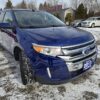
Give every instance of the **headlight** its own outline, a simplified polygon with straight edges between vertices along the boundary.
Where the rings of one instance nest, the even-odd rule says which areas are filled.
[[[53,56],[62,55],[61,48],[59,47],[50,47],[52,46],[48,47],[50,46],[44,46],[35,44],[31,44],[33,45],[33,48],[36,52],[41,53],[47,55]]]
[[[91,22],[88,22],[89,25]]]

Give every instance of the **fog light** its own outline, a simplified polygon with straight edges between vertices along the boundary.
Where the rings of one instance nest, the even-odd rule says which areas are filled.
[[[82,69],[83,65],[83,63],[77,64],[67,63],[68,70],[71,72],[74,71],[78,71],[76,70]]]

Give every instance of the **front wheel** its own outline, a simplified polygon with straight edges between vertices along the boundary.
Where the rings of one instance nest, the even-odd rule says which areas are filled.
[[[95,26],[94,22],[91,26],[91,28],[94,28]]]
[[[34,79],[33,76],[33,71],[31,63],[30,65],[30,60],[29,59],[25,54],[25,53],[21,51],[19,54],[19,55],[20,69],[22,82],[24,85],[31,84],[32,83]]]

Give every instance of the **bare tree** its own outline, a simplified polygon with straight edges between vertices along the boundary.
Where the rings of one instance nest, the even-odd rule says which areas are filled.
[[[51,5],[51,6],[58,5],[60,1],[61,0],[47,0],[45,1]]]
[[[37,4],[36,0],[31,0],[28,4],[28,8],[31,9],[37,9]]]
[[[27,9],[27,5],[25,0],[24,0],[20,3],[18,4],[13,8],[18,8]]]
[[[88,11],[92,11],[96,12],[98,10],[100,10],[100,9],[99,5],[98,0],[81,0],[81,1],[85,6],[86,8],[87,6]]]
[[[80,3],[80,1],[78,0],[71,0],[71,4],[73,9],[77,9]]]
[[[100,3],[98,3],[98,0],[95,0],[97,5],[97,7],[100,13]]]
[[[35,0],[27,0],[27,5],[29,9],[37,9],[37,1]]]

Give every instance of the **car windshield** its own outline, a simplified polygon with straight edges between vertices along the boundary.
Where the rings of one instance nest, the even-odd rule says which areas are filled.
[[[46,12],[41,12],[43,11],[39,12],[35,12],[30,10],[26,11],[14,11],[14,13],[16,18],[17,24],[18,22],[19,27],[24,28],[37,28],[52,27],[58,27],[65,26],[65,24],[57,18],[54,16]]]

